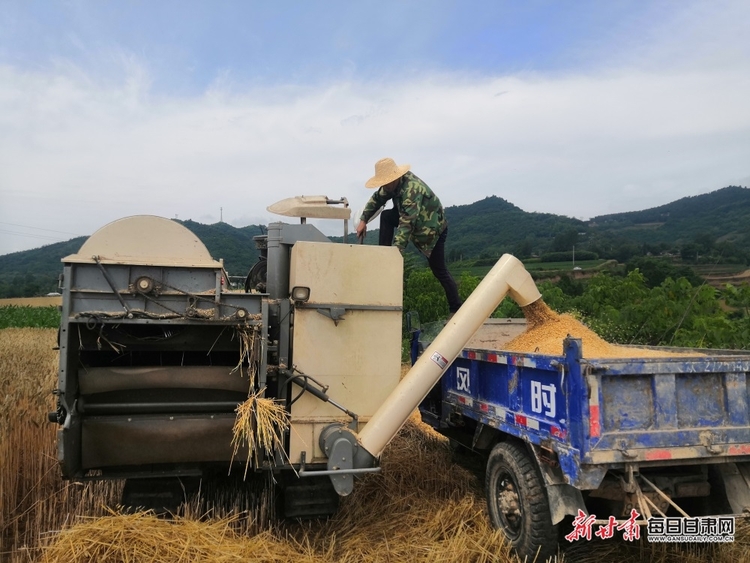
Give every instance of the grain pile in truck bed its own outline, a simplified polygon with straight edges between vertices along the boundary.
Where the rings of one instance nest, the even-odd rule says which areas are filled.
[[[556,355],[563,355],[563,340],[568,336],[582,339],[582,348],[584,357],[591,358],[673,357],[685,357],[685,354],[642,348],[635,349],[631,347],[620,346],[608,343],[570,315],[564,314],[560,315],[550,309],[542,299],[522,308],[527,321],[527,330],[500,348],[504,351]],[[690,357],[702,354],[691,353]]]

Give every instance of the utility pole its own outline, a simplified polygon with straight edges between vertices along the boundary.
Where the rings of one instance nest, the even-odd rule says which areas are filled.
[[[220,207],[220,222],[223,222],[223,207]]]

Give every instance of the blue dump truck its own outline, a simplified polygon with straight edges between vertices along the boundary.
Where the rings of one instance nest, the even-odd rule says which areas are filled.
[[[559,540],[591,539],[592,528],[599,537],[611,537],[616,529],[628,539],[640,537],[640,526],[648,524],[649,541],[656,541],[666,522],[691,526],[702,515],[733,515],[721,520],[724,538],[733,533],[736,516],[750,513],[750,430],[749,389],[750,353],[741,351],[658,348],[665,354],[644,354],[644,348],[632,347],[632,358],[589,358],[580,339],[568,337],[562,342],[562,355],[503,352],[502,345],[525,329],[525,320],[490,320],[464,348],[419,407],[423,420],[450,439],[455,448],[486,455],[486,492],[490,518],[505,534],[521,557],[554,554]],[[718,530],[697,528],[697,535],[714,533]],[[494,330],[492,337],[482,339],[481,330]],[[413,331],[415,346],[421,331]],[[718,523],[716,517],[699,523]]]

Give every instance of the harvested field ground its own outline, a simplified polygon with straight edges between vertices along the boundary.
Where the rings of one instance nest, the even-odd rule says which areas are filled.
[[[57,306],[62,305],[62,296],[46,296],[44,297],[12,298],[0,299],[0,307],[9,306],[15,306],[24,307],[22,306],[36,307]]]
[[[744,270],[744,271],[733,273],[706,274],[704,277],[709,284],[715,287],[719,287],[728,284],[738,285],[750,282],[750,270]]]
[[[482,475],[468,469],[482,465],[453,456],[447,442],[413,416],[383,454],[382,472],[359,480],[352,495],[343,499],[338,513],[327,521],[275,522],[268,487],[224,489],[215,487],[182,507],[179,517],[169,520],[146,513],[127,514],[116,511],[122,482],[70,484],[60,480],[56,463],[54,426],[46,421],[46,413],[55,407],[50,393],[55,386],[57,363],[54,329],[0,329],[0,369],[3,402],[0,413],[0,556],[1,562],[90,563],[175,563],[204,561],[309,562],[352,562],[513,561],[500,535],[490,528],[481,487]],[[558,560],[574,562],[706,562],[731,563],[750,560],[750,529],[740,522],[735,543],[696,551],[683,547],[613,539],[564,545]]]

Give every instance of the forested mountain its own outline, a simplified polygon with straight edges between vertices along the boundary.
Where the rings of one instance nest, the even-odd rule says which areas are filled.
[[[560,258],[575,249],[576,255],[583,259],[583,253],[598,257],[625,261],[637,256],[666,254],[680,257],[687,264],[706,260],[747,264],[750,256],[750,189],[732,186],[703,195],[683,198],[669,204],[641,211],[598,216],[587,222],[559,215],[526,212],[504,199],[493,196],[471,204],[447,208],[449,235],[446,250],[449,261],[483,258],[490,260],[508,251],[521,258],[540,257]],[[39,295],[56,290],[58,276],[62,269],[61,258],[78,250],[86,238],[80,237],[66,242],[49,245],[37,249],[0,256],[0,297]],[[222,258],[230,275],[244,275],[258,258],[253,237],[266,231],[255,225],[239,228],[223,223],[206,225],[190,221],[180,221],[201,239],[215,258]],[[376,232],[368,231],[367,243],[377,243]]]
[[[586,223],[579,220],[552,214],[526,212],[503,199],[496,196],[492,196],[468,205],[448,207],[446,211],[449,223],[449,236],[447,240],[447,254],[450,261],[481,256],[499,256],[507,252],[522,257],[527,257],[535,251],[541,252],[554,249],[556,237],[564,237],[567,233],[585,231]]]
[[[722,262],[747,262],[750,252],[750,190],[744,187],[730,186],[710,193],[683,198],[672,203],[647,210],[594,217],[589,222],[589,245],[593,250],[601,252],[603,247],[618,246],[632,256],[638,247],[654,254],[667,252],[678,253],[688,261],[711,256]],[[617,256],[622,260],[628,256]]]
[[[697,235],[708,235],[718,240],[734,242],[747,240],[750,233],[750,190],[737,186],[731,186],[706,194],[683,198],[669,204],[646,210],[593,217],[589,223],[596,230],[625,235],[630,239],[645,242],[685,243],[692,241]]]
[[[689,261],[703,257],[707,260],[716,258],[724,262],[746,262],[750,254],[750,189],[738,186],[731,186],[706,194],[683,198],[669,204],[641,211],[598,216],[586,222],[552,214],[528,213],[498,197],[489,197],[469,205],[448,208],[449,232],[447,251],[450,260],[481,256],[496,257],[506,251],[522,258],[555,253],[585,252],[622,261],[641,254],[669,254],[678,255]]]
[[[207,225],[188,220],[180,222],[197,236],[206,246],[215,259],[223,258],[225,266],[230,275],[236,276],[246,275],[252,265],[257,261],[258,253],[253,237],[266,233],[265,228],[257,225],[253,225],[237,228],[223,222]]]
[[[62,271],[61,258],[70,254],[75,254],[88,237],[77,237],[67,241],[44,246],[36,249],[8,254],[0,256],[0,297],[30,297],[57,291],[58,278]]]
[[[742,229],[746,234],[748,226],[746,220],[750,212],[750,190],[737,186],[730,186],[707,194],[686,197],[665,205],[646,210],[598,216],[591,219],[588,224],[612,230],[645,228],[663,240],[671,240],[682,233],[694,230],[707,230],[718,236],[723,236]]]

